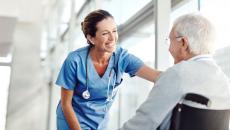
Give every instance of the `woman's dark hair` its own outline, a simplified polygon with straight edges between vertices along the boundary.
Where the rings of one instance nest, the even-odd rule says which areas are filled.
[[[93,37],[95,37],[97,29],[96,27],[97,23],[105,19],[110,17],[113,18],[113,16],[108,12],[104,10],[98,9],[100,10],[96,10],[88,14],[85,18],[83,22],[81,22],[81,27],[84,34],[87,39],[87,34],[88,35],[89,35]],[[87,40],[88,44],[92,45],[92,43],[88,40]]]

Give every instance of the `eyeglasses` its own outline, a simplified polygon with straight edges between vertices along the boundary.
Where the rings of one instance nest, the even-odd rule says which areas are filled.
[[[176,38],[177,39],[185,37],[183,36],[178,36],[174,38]]]
[[[168,47],[170,44],[170,39],[168,38],[165,39],[165,43]],[[178,39],[185,37],[183,36],[176,36],[175,39]],[[180,40],[176,40],[178,41]]]

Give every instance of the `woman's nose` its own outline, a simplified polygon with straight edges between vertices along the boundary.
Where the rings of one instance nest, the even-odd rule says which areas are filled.
[[[115,39],[116,35],[114,33],[110,33],[109,38],[110,41],[113,41]]]

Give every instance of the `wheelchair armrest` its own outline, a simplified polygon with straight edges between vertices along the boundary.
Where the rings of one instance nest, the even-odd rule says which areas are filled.
[[[209,107],[211,104],[210,98],[209,100],[206,96],[205,98],[205,96],[193,93],[190,93],[186,94],[186,95],[184,99],[187,100],[199,103],[205,105]]]

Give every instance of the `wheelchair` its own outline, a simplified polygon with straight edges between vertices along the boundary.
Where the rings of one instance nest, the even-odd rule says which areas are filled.
[[[206,106],[208,108],[198,108],[187,105],[182,103],[178,103],[174,109],[172,114],[171,121],[170,129],[168,130],[229,130],[230,126],[229,127],[230,115],[230,109],[218,110],[208,109],[209,106],[211,102],[209,99],[201,95],[196,94],[192,93],[187,93],[184,99],[188,101],[190,101],[202,104]]]

